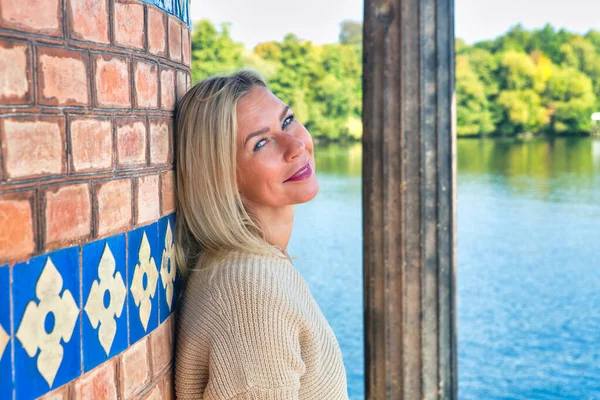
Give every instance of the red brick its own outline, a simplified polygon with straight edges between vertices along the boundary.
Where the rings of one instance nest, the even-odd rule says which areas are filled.
[[[159,201],[159,179],[158,175],[143,176],[145,177],[136,178],[136,224],[141,224],[156,221],[159,217],[159,210],[160,206]]]
[[[121,388],[121,397],[125,399],[129,398],[144,386],[148,381],[149,383],[150,376],[147,353],[147,339],[144,338],[132,346],[124,352],[121,358],[120,378]]]
[[[37,53],[38,61],[39,91],[39,103],[49,105],[89,105],[89,88],[87,66],[87,55],[83,52],[68,50],[60,48],[38,47]]]
[[[102,236],[127,230],[131,226],[132,220],[132,184],[130,179],[124,179],[122,180],[115,180],[102,183],[96,186],[97,210],[96,215],[98,236]]]
[[[114,1],[114,36],[116,45],[137,49],[144,49],[144,7],[142,4],[130,3],[122,3]]]
[[[62,0],[0,0],[0,27],[11,29],[24,31],[53,36],[62,36]]]
[[[75,381],[74,386],[74,399],[84,399],[82,400],[93,399],[114,400],[118,399],[116,379],[116,365],[114,360],[109,360],[84,375]]]
[[[190,39],[189,34],[190,36],[189,28],[188,30],[185,26],[182,30],[182,54],[183,62],[186,66],[190,66],[191,58],[190,59],[191,48],[190,43]]]
[[[39,118],[9,118],[1,121],[2,130],[2,157],[4,165],[4,179],[8,181],[43,176],[61,174],[65,173],[65,147],[64,124],[63,118],[51,117],[41,117]]]
[[[186,72],[182,70],[178,70],[177,73],[177,82],[176,86],[177,94],[178,99],[181,99],[187,90],[188,85],[187,80],[187,76]]]
[[[72,38],[87,41],[106,44],[109,44],[109,37],[108,0],[67,0],[68,4],[67,9],[69,17],[69,22],[70,34]]]
[[[118,166],[122,168],[131,167],[142,166],[146,165],[146,126],[143,120],[135,119],[123,118],[117,120],[117,154]]]
[[[147,24],[148,36],[148,51],[153,54],[166,57],[166,25],[165,14],[163,11],[153,7],[148,7],[147,11],[148,25]]]
[[[174,390],[173,379],[173,375],[172,373],[168,373],[163,379],[163,399],[166,400],[175,400]]]
[[[45,191],[45,243],[47,248],[64,241],[72,241],[84,238],[89,236],[91,231],[91,204],[89,184],[76,184],[74,185],[50,188]]]
[[[4,41],[0,41],[0,104],[8,105],[9,104],[25,104],[30,103],[31,99],[30,78],[30,50],[28,46],[23,43]]]
[[[170,154],[169,150],[170,136],[170,121],[163,119],[158,119],[156,120],[150,120],[150,161],[152,165],[165,164],[169,162]]]
[[[95,75],[94,79],[97,102],[99,107],[106,107],[127,108],[131,107],[129,64],[129,60],[124,58],[101,55],[96,55],[94,58],[95,67],[94,71]]]
[[[174,69],[166,68],[161,70],[160,78],[161,82],[161,108],[164,110],[173,111],[175,107],[175,74]]]
[[[23,260],[27,258],[35,251],[35,220],[33,208],[34,200],[32,192],[0,195],[0,228],[0,261],[16,260]]]
[[[43,396],[38,398],[38,400],[67,400],[70,398],[69,395],[69,391],[70,383],[48,393]]]
[[[105,170],[110,169],[113,164],[113,150],[112,125],[110,119],[98,118],[78,118],[71,120],[70,125],[71,155],[73,172],[83,172]]]
[[[154,376],[158,376],[166,366],[170,364],[173,358],[173,350],[172,327],[171,318],[167,318],[156,330],[151,333],[150,340],[152,351],[152,361]]]
[[[171,213],[175,211],[176,207],[175,202],[175,175],[174,171],[169,171],[161,174],[161,185],[162,207],[162,214],[163,216]]]
[[[143,397],[143,400],[164,400],[164,398],[161,390],[162,384],[163,383],[158,383],[160,384],[155,385],[153,389],[149,392],[147,396]]]
[[[177,18],[169,16],[168,19],[169,58],[176,62],[181,62],[182,57],[181,46],[182,39],[181,38],[181,26]]]
[[[156,64],[138,61],[134,62],[134,79],[136,106],[138,108],[158,108],[158,67]]]

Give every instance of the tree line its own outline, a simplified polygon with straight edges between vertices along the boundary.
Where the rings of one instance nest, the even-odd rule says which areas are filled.
[[[468,45],[458,38],[456,43],[457,136],[513,136],[523,134],[572,135],[589,133],[591,129],[591,113],[600,110],[600,32],[594,31],[581,35],[555,29],[549,25],[537,30],[527,31],[517,24],[504,35],[492,40]],[[208,19],[194,23],[192,38],[192,80],[196,82],[210,75],[246,68],[258,70],[265,76],[272,91],[290,106],[316,139],[334,141],[357,140],[362,136],[361,110],[362,94],[362,23],[350,21],[342,21],[338,43],[317,45],[291,34],[286,35],[283,40],[260,43],[251,50],[231,40],[229,24],[213,25]]]

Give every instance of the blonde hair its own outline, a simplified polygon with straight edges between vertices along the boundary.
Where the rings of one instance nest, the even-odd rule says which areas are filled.
[[[176,160],[176,189],[177,209],[175,229],[175,259],[183,275],[190,269],[203,269],[217,264],[217,260],[234,250],[263,254],[283,254],[265,240],[265,234],[259,223],[244,206],[236,181],[236,141],[237,129],[236,108],[239,100],[250,92],[254,86],[268,87],[261,75],[251,71],[243,70],[228,76],[215,76],[208,78],[189,89],[178,104],[176,112],[175,154]]]

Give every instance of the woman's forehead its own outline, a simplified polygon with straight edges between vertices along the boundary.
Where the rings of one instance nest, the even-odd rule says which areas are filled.
[[[286,105],[268,89],[263,87],[254,87],[251,91],[238,102],[237,112],[238,132],[238,137],[243,140],[244,137],[253,132],[267,127],[274,118],[279,119],[282,110],[286,109]]]
[[[278,98],[267,88],[258,86],[254,86],[249,93],[239,100],[237,110],[238,115],[247,116],[251,116],[254,114],[262,114],[272,108],[274,112],[278,112],[280,108],[286,107],[284,103]]]

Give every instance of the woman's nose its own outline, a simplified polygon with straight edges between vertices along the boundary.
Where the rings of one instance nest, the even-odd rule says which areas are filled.
[[[285,142],[285,157],[286,161],[291,161],[297,157],[303,154],[305,149],[305,145],[303,141],[289,134],[285,134],[285,139],[283,139]]]

